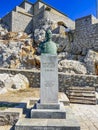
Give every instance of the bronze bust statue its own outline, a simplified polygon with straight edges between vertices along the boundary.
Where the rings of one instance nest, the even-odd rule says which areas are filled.
[[[53,54],[57,54],[57,47],[56,42],[55,44],[52,40],[52,34],[51,30],[47,30],[45,35],[46,39],[47,40],[41,43],[40,44],[39,46],[41,50],[41,53]]]

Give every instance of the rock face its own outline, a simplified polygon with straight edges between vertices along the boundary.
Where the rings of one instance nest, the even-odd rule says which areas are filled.
[[[14,75],[8,74],[0,74],[0,94],[3,94],[10,90],[12,91],[15,90],[20,90],[25,89],[29,87],[29,82],[27,78],[23,75],[19,74]]]
[[[96,74],[96,66],[94,65],[98,65],[98,53],[92,50],[89,50],[84,60],[86,64],[87,70],[89,74]]]
[[[22,42],[16,43],[18,42],[9,42],[6,44],[5,44],[1,42],[0,45],[0,67],[9,68],[11,68],[13,62],[14,65],[17,59],[18,61],[19,59],[19,53],[21,50],[21,46],[24,44]],[[16,66],[18,67],[18,63]]]
[[[0,46],[0,67],[3,68],[19,69],[25,69],[29,68],[31,69],[35,67],[35,69],[37,65],[35,63],[35,65],[33,64],[32,66],[32,62],[30,65],[29,58],[30,60],[32,56],[33,57],[35,58],[33,59],[38,61],[38,59],[36,55],[34,55],[35,51],[36,50],[32,47],[31,43],[27,45],[26,46],[25,42],[15,42],[13,41],[7,42],[5,45],[4,42],[1,41]],[[28,63],[29,65],[31,67],[28,67]]]
[[[0,24],[0,39],[4,39],[2,38],[8,33],[8,29],[9,29],[7,25],[3,24]]]
[[[86,74],[87,72],[86,68],[83,63],[79,62],[80,61],[68,60],[63,60],[59,62],[59,71],[66,73],[77,74]]]
[[[22,32],[8,32],[8,28],[6,25],[2,24],[0,24],[0,67],[2,68],[21,69],[39,69],[40,67],[40,56],[36,55],[39,54],[40,54],[40,50],[38,47],[39,43],[45,40],[45,31],[50,28],[52,30],[53,34],[52,40],[57,43],[58,48],[59,70],[60,72],[78,74],[97,74],[98,76],[98,56],[97,52],[95,52],[86,48],[82,47],[82,49],[78,44],[74,44],[74,30],[68,31],[71,29],[67,30],[64,26],[60,25],[58,25],[57,22],[48,19],[44,21],[40,21],[40,26],[37,26],[34,30],[34,36],[33,34],[27,35],[26,33]],[[4,85],[2,83],[2,81],[0,84]],[[5,90],[3,89],[3,91],[7,91]],[[33,39],[30,38],[32,37]]]
[[[36,43],[40,43],[40,42],[44,41],[45,37],[45,30],[41,29],[35,29],[34,34],[34,39]]]

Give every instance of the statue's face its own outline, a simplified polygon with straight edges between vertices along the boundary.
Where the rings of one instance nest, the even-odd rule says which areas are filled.
[[[48,30],[46,33],[46,38],[47,40],[52,39],[52,34],[51,30]]]

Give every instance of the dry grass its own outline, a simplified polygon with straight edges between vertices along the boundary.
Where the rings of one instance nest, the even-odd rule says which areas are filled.
[[[39,88],[29,88],[27,89],[13,92],[9,92],[5,94],[0,95],[0,102],[20,102],[25,99],[27,98],[31,98],[35,97],[38,98],[39,96]]]

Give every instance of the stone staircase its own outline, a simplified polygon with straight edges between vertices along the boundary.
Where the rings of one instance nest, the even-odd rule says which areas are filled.
[[[77,103],[86,104],[90,104],[95,105],[97,103],[96,99],[95,88],[93,87],[69,87],[67,90],[68,97],[71,103]]]

